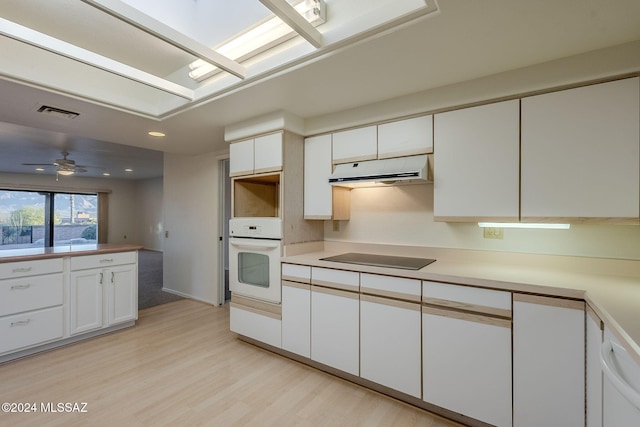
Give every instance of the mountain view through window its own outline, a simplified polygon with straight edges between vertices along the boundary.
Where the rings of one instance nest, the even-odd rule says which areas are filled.
[[[97,229],[98,199],[96,194],[81,194],[46,192],[5,190],[0,190],[0,250],[21,248],[87,244],[94,244],[97,240]]]

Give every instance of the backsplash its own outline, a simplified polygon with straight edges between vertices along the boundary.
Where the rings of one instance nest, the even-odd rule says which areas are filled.
[[[339,222],[339,231],[334,231],[333,221],[325,221],[325,240],[364,243],[372,243],[514,252],[640,260],[640,225],[573,225],[567,230],[504,229],[503,240],[483,238],[483,230],[474,223],[446,223],[433,221],[433,185],[427,184],[402,186],[362,188],[351,190],[351,220]]]

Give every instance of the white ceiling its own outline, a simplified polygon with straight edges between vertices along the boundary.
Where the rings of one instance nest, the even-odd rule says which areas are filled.
[[[540,0],[535,2],[507,0],[439,0],[437,13],[413,21],[401,27],[315,56],[305,52],[290,70],[257,72],[246,80],[211,90],[191,103],[177,104],[167,113],[150,114],[97,100],[95,94],[106,89],[124,105],[135,104],[137,96],[144,91],[119,78],[89,80],[89,84],[72,85],[77,75],[94,76],[83,68],[76,75],[58,76],[68,70],[55,55],[0,36],[0,48],[13,54],[0,56],[0,171],[30,173],[21,163],[48,162],[60,157],[60,149],[66,149],[77,163],[123,169],[127,159],[136,172],[122,177],[144,178],[161,174],[162,152],[193,154],[226,150],[223,136],[225,126],[278,110],[286,110],[304,119],[337,112],[404,95],[640,39],[640,0]],[[89,49],[99,46],[101,54],[163,76],[173,75],[194,58],[87,5],[78,10],[76,0],[3,0],[0,6],[0,16]],[[34,111],[42,103],[81,113],[75,120],[64,120],[40,115]],[[146,135],[148,130],[163,130],[168,137],[155,139]],[[54,78],[67,78],[68,88],[53,83]],[[248,9],[258,0],[242,0]],[[27,78],[17,77],[16,69],[21,71]],[[335,8],[340,10],[340,0],[334,0]],[[159,103],[165,102],[165,97],[156,95]],[[333,1],[327,0],[328,11]],[[379,4],[395,2],[379,0]]]

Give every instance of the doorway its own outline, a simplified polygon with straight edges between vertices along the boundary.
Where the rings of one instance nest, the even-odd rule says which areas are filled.
[[[220,176],[220,210],[219,214],[220,222],[219,226],[220,234],[219,239],[220,267],[220,272],[219,301],[223,304],[227,303],[231,297],[229,286],[229,220],[231,217],[231,180],[229,176],[229,158],[220,160],[219,164]]]

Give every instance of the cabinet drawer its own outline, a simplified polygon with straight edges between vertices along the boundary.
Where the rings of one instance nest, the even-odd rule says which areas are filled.
[[[435,282],[423,281],[422,297],[423,303],[432,304],[492,315],[506,317],[511,317],[511,294],[510,292],[456,285]]]
[[[71,270],[78,270],[96,268],[103,268],[115,265],[131,264],[137,262],[137,252],[122,252],[120,253],[113,253],[94,255],[71,257],[70,262]]]
[[[3,316],[41,308],[49,307],[63,304],[63,273],[44,275],[23,278],[4,280],[0,281],[0,316]]]
[[[63,337],[63,308],[59,306],[2,318],[0,320],[0,354],[26,347],[35,345]]]
[[[413,301],[420,302],[421,298],[421,281],[417,279],[412,279],[361,273],[361,292],[376,295],[402,299]]]
[[[282,329],[282,322],[280,317],[271,313],[236,304],[232,302],[230,308],[230,330],[236,333],[259,341],[281,349],[282,339],[281,331]]]
[[[314,285],[324,286],[337,289],[359,292],[360,273],[351,271],[338,270],[318,267],[313,267],[312,270],[311,283]]]
[[[282,263],[282,279],[292,281],[298,282],[305,283],[309,284],[311,280],[311,268],[310,266],[290,264],[286,264]]]
[[[55,259],[50,259],[27,261],[4,263],[0,263],[0,278],[4,279],[53,273],[62,272],[63,270],[63,258],[53,258]]]

